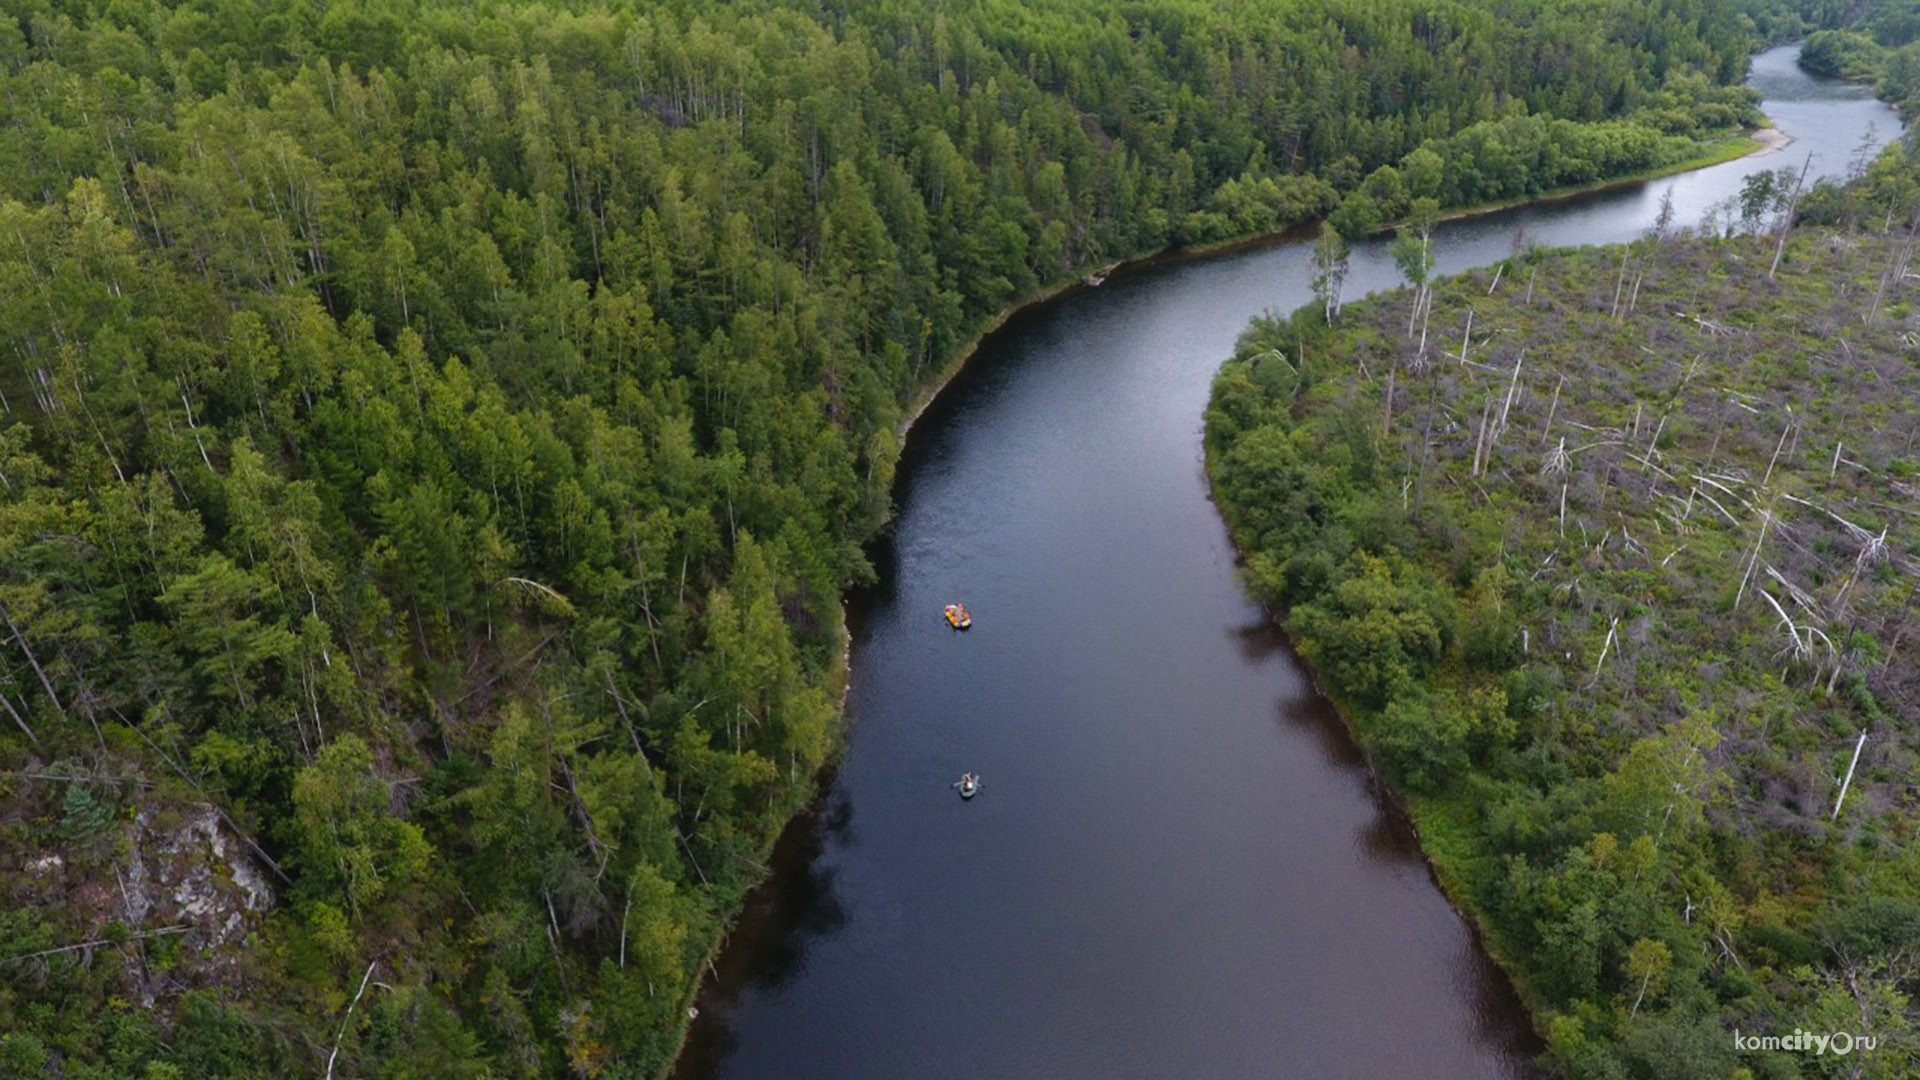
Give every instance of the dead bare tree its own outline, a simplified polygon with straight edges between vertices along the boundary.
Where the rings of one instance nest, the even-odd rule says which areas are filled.
[[[0,691],[0,706],[4,707],[16,724],[27,736],[32,743],[39,744],[37,736],[18,710],[14,706],[4,693]]]
[[[1620,306],[1625,283],[1628,258],[1628,250],[1623,246],[1621,253],[1620,263],[1617,271],[1616,282],[1612,304],[1610,308],[1610,320],[1619,321],[1621,310]]]
[[[52,682],[31,647],[21,629],[14,620],[11,613],[3,602],[0,602],[0,620],[5,623],[13,641],[18,645],[38,679],[49,699],[64,720],[68,718],[66,711],[53,687]]]
[[[1768,272],[1768,279],[1773,281],[1782,257],[1798,201],[1813,156],[1810,152],[1787,199],[1785,208],[1777,225],[1778,238],[1772,262]]]
[[[1492,400],[1490,394],[1483,403],[1483,413],[1478,426],[1473,457],[1470,469],[1470,478],[1478,477],[1482,469],[1486,453],[1489,436],[1491,432]]]
[[[1507,426],[1510,411],[1516,396],[1518,377],[1524,363],[1525,353],[1524,348],[1517,357],[1510,378],[1509,383],[1496,428],[1496,432],[1503,433]]]
[[[1541,472],[1543,476],[1565,475],[1568,471],[1570,464],[1570,456],[1566,448],[1566,441],[1563,435],[1555,448],[1544,456],[1542,463]]]
[[[1543,445],[1550,434],[1554,418],[1557,413],[1561,390],[1565,383],[1565,375],[1560,375],[1557,381],[1545,424],[1543,425],[1541,441]],[[1564,448],[1564,437],[1561,444]]]
[[[1602,650],[1593,674],[1588,683],[1589,687],[1598,680],[1600,673],[1617,637],[1617,627],[1621,617],[1616,615],[1612,618]]]
[[[1915,241],[1916,231],[1920,231],[1920,220],[1910,228],[1888,271],[1881,277],[1872,302],[1862,321],[1871,326],[1877,319],[1878,312],[1889,289],[1904,279],[1910,264]]]
[[[1830,817],[1830,821],[1836,820],[1842,807],[1867,737],[1867,731],[1861,731],[1847,771]]]
[[[325,1080],[332,1080],[335,1064],[348,1023],[359,1001],[363,996],[375,968],[377,960],[370,963],[357,990],[344,1015],[331,1052],[328,1057],[325,1075]]]
[[[1773,516],[1770,510],[1762,510],[1759,527],[1735,599],[1734,608],[1737,611],[1752,576],[1767,532],[1773,521]]]

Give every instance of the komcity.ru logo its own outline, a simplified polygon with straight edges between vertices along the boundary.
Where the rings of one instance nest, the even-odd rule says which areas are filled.
[[[1743,1035],[1736,1029],[1734,1033],[1734,1045],[1737,1050],[1780,1050],[1811,1051],[1817,1056],[1831,1052],[1840,1056],[1847,1055],[1857,1048],[1868,1052],[1877,1046],[1877,1037],[1840,1032],[1817,1034],[1796,1028],[1791,1035]]]

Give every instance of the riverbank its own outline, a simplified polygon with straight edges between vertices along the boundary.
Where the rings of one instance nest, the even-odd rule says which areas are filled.
[[[1283,637],[1295,662],[1307,673],[1315,693],[1329,705],[1350,747],[1362,760],[1370,788],[1399,827],[1408,832],[1430,879],[1467,928],[1477,948],[1497,967],[1509,988],[1522,1003],[1527,1023],[1544,1046],[1550,1034],[1542,1022],[1542,1002],[1517,960],[1498,945],[1491,928],[1472,896],[1465,875],[1459,873],[1457,833],[1437,829],[1446,823],[1433,811],[1434,803],[1415,799],[1395,786],[1379,763],[1374,745],[1355,721],[1359,711],[1341,688],[1327,678],[1320,665],[1299,650],[1284,611],[1262,597],[1259,607]],[[1202,466],[1208,481],[1209,498],[1219,515],[1235,552],[1237,568],[1245,574],[1249,552],[1257,548],[1236,521],[1233,504],[1220,491],[1220,463],[1211,439],[1202,438]]]
[[[1752,130],[1734,133],[1705,144],[1699,153],[1677,162],[1607,179],[1550,190],[1532,197],[1475,204],[1442,211],[1435,221],[1469,220],[1527,206],[1545,206],[1621,189],[1722,164],[1750,156],[1762,156],[1779,151],[1792,142],[1791,138],[1768,124]],[[1384,225],[1379,232],[1390,232],[1404,225],[1404,221]]]
[[[1542,1012],[1540,995],[1532,988],[1517,960],[1499,946],[1482,912],[1474,902],[1465,876],[1458,872],[1458,863],[1450,856],[1459,852],[1457,845],[1441,842],[1442,836],[1451,841],[1457,834],[1437,828],[1446,824],[1432,809],[1435,804],[1415,799],[1394,785],[1380,766],[1373,745],[1355,724],[1356,711],[1351,700],[1327,679],[1319,666],[1298,650],[1282,612],[1264,601],[1261,608],[1287,641],[1293,658],[1308,674],[1315,692],[1329,705],[1354,752],[1361,756],[1371,789],[1398,826],[1409,834],[1429,877],[1468,930],[1477,948],[1498,968],[1509,989],[1521,1001],[1528,1024],[1543,1046],[1550,1034],[1541,1022]],[[1243,569],[1249,544],[1236,532],[1216,489],[1215,459],[1209,449],[1203,455],[1213,501],[1219,510]]]
[[[1090,265],[1007,305],[962,346],[916,398],[895,431],[902,444],[919,417],[987,339],[1013,317],[1081,287],[1098,288],[1087,279],[1096,272],[1104,278],[1150,267],[1235,253],[1311,235],[1325,219],[1313,218],[1275,229],[1198,244],[1173,244],[1099,265]],[[1762,156],[1780,151],[1794,141],[1771,124],[1731,134],[1707,144],[1700,153],[1679,162],[1629,174],[1555,189],[1527,198],[1475,204],[1445,209],[1435,221],[1468,220],[1527,206],[1541,206],[1598,194],[1710,167],[1749,156]],[[1379,226],[1374,235],[1388,234],[1406,224],[1403,220]]]
[[[1753,975],[1796,963],[1827,979],[1819,939],[1870,964],[1877,946],[1848,919],[1851,904],[1915,902],[1914,881],[1883,864],[1878,837],[1912,835],[1914,819],[1875,785],[1910,773],[1916,738],[1892,720],[1915,693],[1911,662],[1883,662],[1787,660],[1762,636],[1762,606],[1734,604],[1755,521],[1670,515],[1660,480],[1702,473],[1709,458],[1734,488],[1765,471],[1773,492],[1816,492],[1824,506],[1791,521],[1808,553],[1775,553],[1768,574],[1810,610],[1844,610],[1835,638],[1900,642],[1908,591],[1880,581],[1834,605],[1846,562],[1863,556],[1845,521],[1900,500],[1879,470],[1834,476],[1839,435],[1864,462],[1897,459],[1912,425],[1899,322],[1877,321],[1848,334],[1850,363],[1874,374],[1812,396],[1807,369],[1772,359],[1820,352],[1812,327],[1842,316],[1847,290],[1867,288],[1901,238],[1860,234],[1857,260],[1806,229],[1791,236],[1777,277],[1766,274],[1772,242],[1748,237],[1671,242],[1631,269],[1645,314],[1613,318],[1593,298],[1622,249],[1565,249],[1539,262],[1539,294],[1523,300],[1474,270],[1437,283],[1437,304],[1507,337],[1482,355],[1493,370],[1442,377],[1400,369],[1405,313],[1396,296],[1351,304],[1337,328],[1300,321],[1258,325],[1217,380],[1207,423],[1207,474],[1252,588],[1297,645],[1391,801],[1406,813],[1434,879],[1508,977],[1561,1068],[1579,1075],[1625,1075],[1655,1035],[1715,1049],[1713,1076],[1730,1073],[1723,1034],[1758,1011],[1809,1024],[1803,978]],[[1755,360],[1715,376],[1762,410],[1796,403],[1792,450],[1774,433],[1725,424],[1717,395],[1674,389],[1668,375],[1688,370],[1736,309]],[[1647,458],[1539,457],[1557,434],[1630,427],[1650,446]],[[1353,402],[1369,403],[1366,460],[1397,463],[1362,476],[1318,463],[1349,440]],[[1510,408],[1515,439],[1431,427],[1432,417]],[[1305,391],[1260,370],[1261,358],[1283,344],[1313,357]],[[1875,745],[1847,802],[1834,789],[1859,732]],[[1664,315],[1682,306],[1711,315],[1679,329]],[[1771,303],[1750,309],[1765,274]]]

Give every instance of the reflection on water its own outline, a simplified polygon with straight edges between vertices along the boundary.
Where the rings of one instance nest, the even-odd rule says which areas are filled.
[[[1282,722],[1302,736],[1311,740],[1326,765],[1333,768],[1348,769],[1361,766],[1366,759],[1338,718],[1324,700],[1315,695],[1303,695],[1290,699],[1284,699],[1275,705]]]
[[[1236,643],[1242,656],[1249,661],[1259,661],[1284,650],[1284,639],[1273,622],[1264,616],[1250,623],[1228,627],[1228,634]]]
[[[854,600],[853,737],[821,810],[788,829],[705,994],[679,1074],[691,1078],[1136,1078],[1252,1076],[1490,1078],[1529,1076],[1538,1046],[1513,995],[1433,884],[1408,825],[1389,807],[1343,728],[1235,576],[1235,560],[1198,468],[1201,418],[1211,377],[1250,315],[1309,303],[1306,248],[1281,242],[1206,261],[1166,261],[1015,316],[928,410],[901,460],[896,529],[869,550],[881,580]],[[1795,142],[1788,150],[1656,182],[1443,225],[1436,245],[1442,271],[1484,264],[1506,255],[1517,232],[1551,245],[1627,239],[1647,228],[1669,189],[1684,222],[1737,190],[1744,175],[1814,156],[1815,175],[1842,171],[1870,123],[1886,138],[1899,130],[1886,107],[1798,72],[1787,49],[1755,60],[1770,115]],[[1356,245],[1346,288],[1350,297],[1399,283],[1383,240]],[[947,632],[937,612],[958,599],[976,614],[970,634]],[[963,803],[948,785],[964,770],[984,776],[980,797]]]
[[[785,834],[773,860],[775,875],[755,896],[752,921],[742,920],[742,931],[725,957],[755,989],[778,990],[802,970],[809,944],[828,937],[846,925],[847,915],[834,893],[834,872],[819,858],[829,845],[845,848],[853,842],[851,801],[837,797],[799,820]]]

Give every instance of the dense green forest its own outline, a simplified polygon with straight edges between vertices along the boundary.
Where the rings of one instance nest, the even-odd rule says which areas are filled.
[[[1755,34],[1763,44],[1776,45],[1800,41],[1817,32],[1842,28],[1855,24],[1863,14],[1877,4],[1899,0],[1739,0],[1739,7],[1753,24]]]
[[[1748,183],[1740,208],[1697,237],[1660,227],[1627,246],[1555,253],[1525,248],[1501,265],[1430,283],[1422,244],[1397,245],[1401,265],[1418,286],[1344,308],[1329,325],[1330,303],[1254,323],[1216,381],[1206,423],[1209,469],[1256,594],[1274,608],[1406,803],[1445,886],[1478,922],[1550,1040],[1549,1062],[1573,1078],[1841,1077],[1897,1080],[1920,1072],[1920,499],[1920,272],[1920,147],[1893,149],[1850,184],[1802,197],[1764,172]],[[1873,1037],[1879,1045],[1850,1055],[1736,1050],[1733,1033],[1790,1035],[1797,1029]]]
[[[1398,216],[1413,201],[1501,198],[1683,160],[1755,115],[1741,78],[1754,24],[1721,0],[1205,2],[1197,0],[899,3],[366,0],[15,0],[0,30],[0,865],[0,1076],[104,1077],[655,1075],[674,1052],[696,972],[838,740],[842,589],[872,575],[859,545],[885,522],[902,416],[992,315],[1044,285],[1133,253],[1277,228],[1340,207],[1350,230]]]
[[[1801,64],[1813,72],[1870,83],[1882,97],[1896,104],[1909,121],[1920,112],[1920,0],[1877,0],[1862,7],[1858,18],[1840,26],[1821,29],[1808,37],[1800,57]]]

